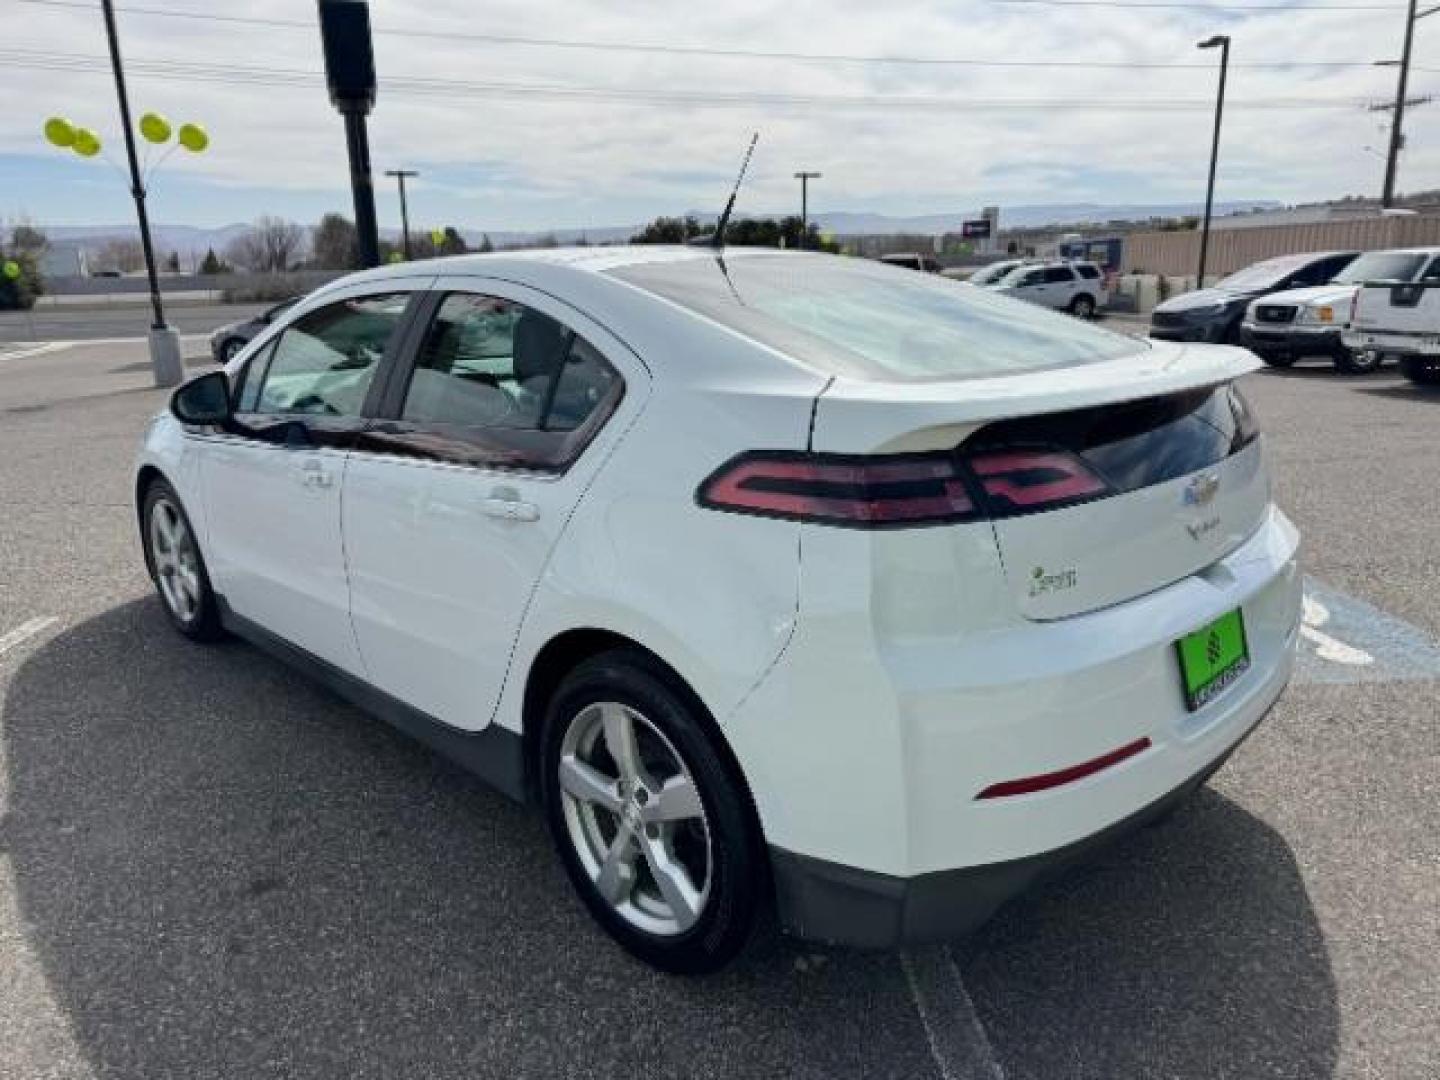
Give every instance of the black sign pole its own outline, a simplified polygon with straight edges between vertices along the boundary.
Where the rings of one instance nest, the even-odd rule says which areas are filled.
[[[379,265],[378,232],[366,119],[375,102],[376,80],[368,6],[363,0],[318,0],[320,23],[328,89],[332,103],[344,118],[360,262],[367,268]]]

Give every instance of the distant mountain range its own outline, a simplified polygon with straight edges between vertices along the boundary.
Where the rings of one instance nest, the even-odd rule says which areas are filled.
[[[1178,217],[1202,212],[1201,203],[1105,204],[1091,203],[1041,204],[1001,207],[1001,228],[1059,227],[1117,221],[1144,221],[1154,217]],[[962,221],[979,217],[979,209],[964,209],[954,212],[895,217],[877,213],[818,210],[813,216],[823,231],[844,235],[862,235],[900,233],[931,234],[958,231]],[[622,241],[639,231],[643,223],[623,225],[545,230],[484,230],[466,227],[460,230],[469,244],[478,244],[486,232],[495,246],[527,244],[551,236],[564,245],[582,239],[595,243]],[[219,252],[249,226],[241,222],[212,228],[159,223],[152,225],[152,235],[158,252],[201,256],[210,247]],[[46,227],[45,231],[53,243],[91,246],[111,238],[135,235],[132,225]],[[1284,205],[1274,199],[1218,202],[1213,212],[1218,216],[1257,209],[1273,209]],[[741,217],[782,217],[794,209],[776,211],[739,210]],[[713,224],[718,215],[713,211],[688,211],[706,224]],[[388,239],[399,240],[398,230],[381,230]]]

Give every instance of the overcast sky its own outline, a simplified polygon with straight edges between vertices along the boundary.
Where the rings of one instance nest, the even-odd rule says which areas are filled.
[[[818,169],[811,207],[905,214],[960,211],[986,204],[1167,202],[1203,196],[1218,52],[1197,52],[1196,41],[1218,31],[1235,39],[1217,198],[1296,201],[1379,191],[1385,119],[1354,103],[1392,99],[1395,71],[1367,65],[1399,52],[1404,8],[1390,0],[1324,0],[1370,8],[1343,11],[1067,6],[975,0],[725,0],[719,3],[555,0],[376,0],[371,5],[381,89],[370,132],[375,169],[411,166],[424,174],[412,187],[413,222],[490,229],[616,225],[722,203],[751,130],[762,132],[740,211],[784,211],[798,202],[796,168]],[[310,0],[254,0],[222,7],[201,0],[117,0],[134,108],[205,123],[213,140],[209,154],[171,156],[154,179],[152,216],[163,222],[215,226],[272,212],[311,222],[328,208],[350,211],[343,131],[318,78],[291,74],[321,70],[319,36]],[[97,1],[0,2],[0,218],[27,215],[42,225],[103,224],[130,219],[123,179],[106,163],[49,150],[40,136],[44,117],[56,113],[96,128],[116,162],[123,160],[112,82],[103,58],[106,46]],[[779,53],[1031,62],[1029,67],[851,62],[584,49],[478,40],[476,35]],[[1440,103],[1412,111],[1400,188],[1440,187]],[[153,11],[224,12],[304,26],[262,25],[125,13],[126,3]],[[1418,24],[1415,64],[1440,72],[1439,17]],[[381,225],[399,225],[393,185],[377,179]],[[1440,87],[1440,73],[1418,70],[1411,80],[1416,94]],[[1275,103],[1334,103],[1324,108],[1261,108]],[[1096,62],[1189,67],[1081,67]],[[1281,0],[1236,0],[1249,9]]]

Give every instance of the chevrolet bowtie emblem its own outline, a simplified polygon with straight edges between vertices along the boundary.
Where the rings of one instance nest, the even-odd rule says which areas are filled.
[[[1187,506],[1203,506],[1209,504],[1215,496],[1218,490],[1220,481],[1218,473],[1208,473],[1196,477],[1187,484],[1183,491],[1183,503]]]

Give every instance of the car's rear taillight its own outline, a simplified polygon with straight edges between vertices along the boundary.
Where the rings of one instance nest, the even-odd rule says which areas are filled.
[[[1067,451],[1045,448],[1016,448],[978,451],[968,456],[967,461],[983,490],[987,508],[993,516],[1008,516],[1048,509],[1091,499],[1109,493],[1109,485],[1079,458]]]
[[[917,526],[983,520],[1053,509],[1110,494],[1112,488],[1079,458],[1061,449],[988,449],[968,455],[954,451],[925,454],[859,456],[792,452],[751,452],[732,459],[702,484],[696,496],[701,506],[742,513],[862,528]]]
[[[750,514],[862,528],[877,528],[974,520],[980,517],[954,454],[859,456],[773,452],[753,452],[734,458],[701,485],[697,497],[701,506]]]

